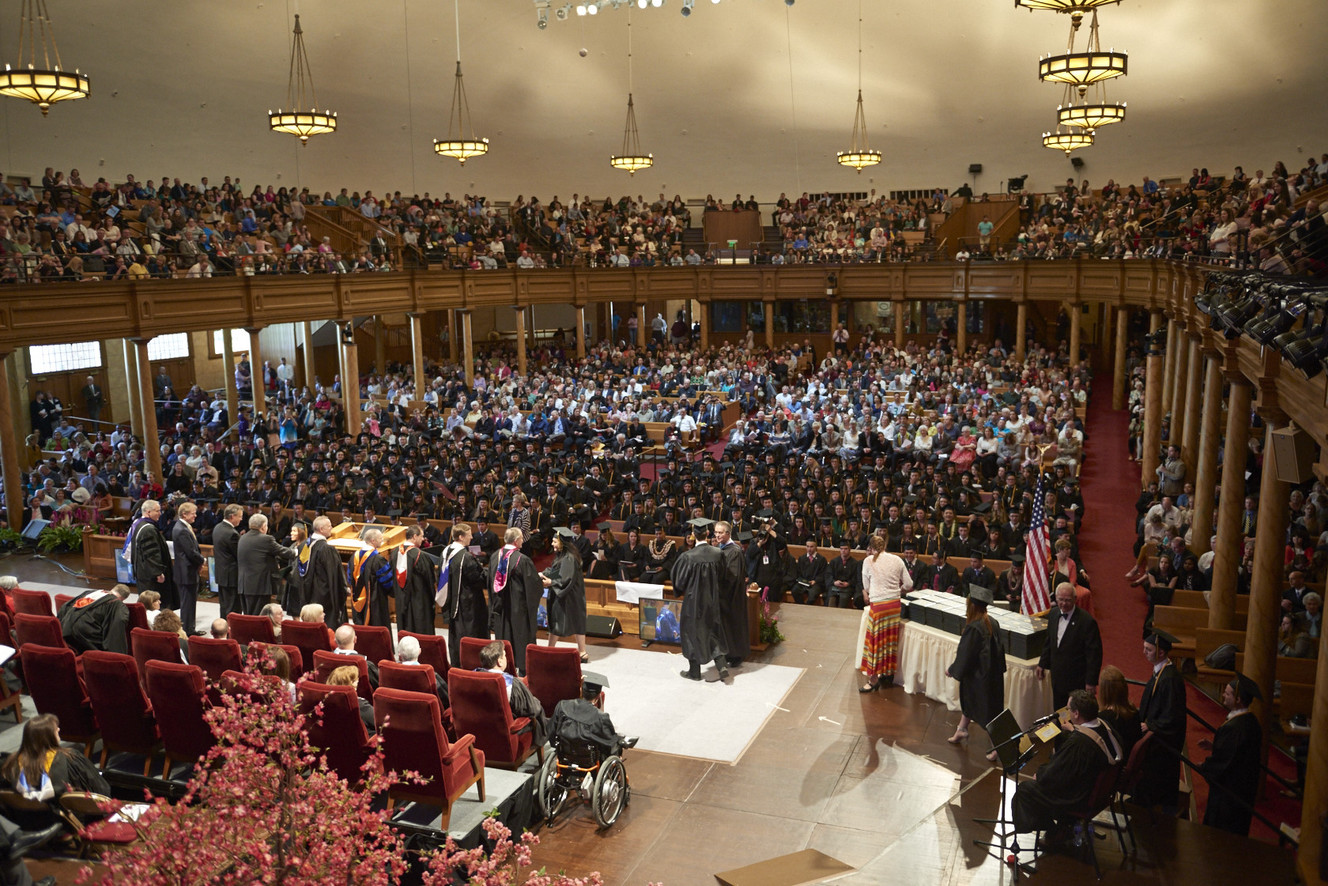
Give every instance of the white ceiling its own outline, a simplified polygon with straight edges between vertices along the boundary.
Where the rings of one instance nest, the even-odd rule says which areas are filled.
[[[1064,156],[1041,147],[1038,135],[1052,126],[1061,91],[1035,78],[1038,55],[1063,50],[1069,28],[1066,16],[1015,9],[1012,0],[863,0],[863,89],[871,146],[885,152],[885,163],[859,176],[834,164],[834,152],[848,147],[857,92],[857,0],[748,0],[698,1],[693,15],[680,16],[681,0],[631,14],[636,108],[643,149],[654,153],[656,166],[630,180],[606,162],[621,146],[627,91],[627,11],[610,9],[537,28],[533,0],[461,0],[463,70],[478,134],[491,138],[491,153],[461,168],[432,154],[431,139],[446,137],[455,55],[453,0],[106,0],[94,6],[49,0],[62,59],[92,75],[93,98],[52,108],[49,118],[14,98],[0,100],[0,172],[40,174],[47,165],[111,179],[238,175],[245,182],[329,189],[476,192],[498,199],[625,193],[777,197],[780,191],[956,187],[972,162],[984,164],[975,189],[1003,191],[1006,177],[1028,174],[1030,188],[1049,189],[1074,172]],[[1094,183],[1187,174],[1192,166],[1270,168],[1277,159],[1294,168],[1328,150],[1328,67],[1321,62],[1328,26],[1325,0],[1125,0],[1101,12],[1102,44],[1130,52],[1130,75],[1110,85],[1109,97],[1130,103],[1127,122],[1102,130],[1080,174]],[[339,112],[340,130],[300,148],[294,138],[267,132],[266,111],[286,103],[291,16],[300,12],[320,103]],[[17,2],[0,6],[0,62],[17,58]]]

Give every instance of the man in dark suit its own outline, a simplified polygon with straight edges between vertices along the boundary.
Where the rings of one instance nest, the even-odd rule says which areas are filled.
[[[100,416],[105,402],[103,390],[96,384],[93,376],[87,376],[86,383],[81,392],[88,418],[95,422],[100,420]]]
[[[193,526],[197,516],[197,506],[192,502],[184,502],[177,510],[177,520],[172,529],[171,538],[173,545],[173,576],[180,601],[179,615],[186,633],[191,636],[196,633],[196,609],[199,575],[204,561]]]
[[[996,576],[993,570],[984,565],[983,554],[977,550],[970,550],[970,566],[964,570],[961,576],[961,592],[965,597],[970,584],[990,589],[995,589]]]
[[[240,536],[237,528],[243,515],[243,507],[238,504],[229,504],[224,508],[222,521],[215,526],[212,533],[215,575],[219,592],[220,617],[224,619],[230,613],[239,610],[237,596],[238,576],[237,553]]]
[[[922,581],[922,587],[946,593],[957,593],[959,588],[959,575],[957,570],[945,560],[943,551],[941,554],[935,555],[933,564],[926,568]]]
[[[818,553],[816,539],[808,538],[806,542],[806,553],[795,562],[796,576],[792,592],[795,602],[815,605],[826,591],[829,563]]]
[[[168,546],[157,524],[161,516],[162,506],[158,501],[148,500],[143,503],[139,519],[131,528],[129,541],[133,570],[138,592],[154,590],[160,593],[163,607],[176,609],[179,602],[175,594],[171,558]]]
[[[1102,646],[1098,625],[1087,612],[1076,607],[1074,589],[1069,583],[1061,583],[1055,590],[1055,606],[1049,614],[1046,643],[1036,671],[1037,679],[1042,680],[1046,671],[1051,670],[1054,707],[1058,709],[1065,705],[1071,691],[1085,688],[1095,693],[1097,680],[1102,664]]]
[[[290,549],[282,546],[268,532],[268,518],[260,513],[252,516],[249,521],[249,531],[240,538],[237,548],[238,593],[244,614],[258,615],[264,605],[271,601],[274,579],[280,562],[289,562],[296,554]]]

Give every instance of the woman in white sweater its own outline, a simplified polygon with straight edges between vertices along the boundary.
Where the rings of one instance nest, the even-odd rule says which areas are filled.
[[[912,579],[902,559],[885,551],[885,538],[874,534],[869,543],[870,553],[863,561],[862,584],[866,605],[862,618],[860,667],[866,680],[859,691],[865,693],[873,691],[882,685],[892,685],[897,666],[900,630],[901,595],[913,588]]]

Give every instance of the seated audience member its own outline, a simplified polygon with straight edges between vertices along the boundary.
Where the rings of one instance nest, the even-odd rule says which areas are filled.
[[[610,716],[595,706],[594,702],[607,684],[607,679],[597,674],[586,672],[583,676],[582,693],[580,698],[562,700],[556,705],[550,725],[550,736],[569,742],[586,742],[595,746],[605,755],[619,754],[622,749],[634,746],[637,739],[617,733]]]
[[[177,613],[170,609],[162,609],[158,614],[152,625],[152,631],[173,634],[179,638],[180,651],[182,664],[188,662],[187,655],[188,651],[187,642],[187,635],[184,630],[183,624]]]
[[[418,666],[421,647],[418,638],[408,636],[400,639],[397,645],[397,659],[400,664],[411,666]],[[435,671],[435,690],[444,709],[450,707],[447,685],[442,676]]]
[[[507,661],[504,645],[501,640],[494,640],[481,649],[481,668],[476,669],[502,674],[507,686],[509,705],[513,718],[527,717],[531,719],[534,744],[539,745],[544,743],[547,730],[547,723],[541,704],[530,691],[523,682],[506,673]]]
[[[272,645],[267,648],[267,656],[259,661],[259,669],[262,674],[277,677],[292,704],[296,703],[296,685],[290,679],[290,660],[285,650],[278,646]]]
[[[356,637],[354,627],[348,623],[336,629],[334,636],[335,647],[333,651],[340,655],[362,655],[355,649]],[[368,674],[371,687],[376,690],[379,685],[379,670],[376,662],[367,661]]]
[[[144,606],[149,627],[153,626],[156,618],[162,607],[160,593],[154,590],[145,590],[138,594],[136,601]]]
[[[1098,685],[1099,718],[1113,730],[1121,743],[1122,759],[1127,761],[1135,744],[1143,736],[1137,707],[1129,700],[1128,685],[1120,669],[1110,664],[1101,670]]]
[[[1318,643],[1310,638],[1303,613],[1298,614],[1284,613],[1279,627],[1278,642],[1278,655],[1283,657],[1306,658],[1317,657]]]
[[[326,685],[356,687],[359,679],[358,669],[351,665],[335,668],[328,676],[326,680]],[[372,704],[357,694],[358,705],[361,718],[365,725],[367,732],[372,735],[376,731]]]
[[[54,714],[40,714],[25,723],[19,748],[0,767],[0,780],[9,788],[31,799],[52,803],[50,817],[43,813],[33,813],[30,818],[11,812],[20,825],[28,827],[47,827],[59,820],[55,811],[58,796],[70,790],[88,791],[109,796],[112,789],[90,760],[61,746],[58,719]]]
[[[1098,775],[1107,767],[1117,765],[1121,759],[1121,744],[1108,725],[1100,720],[1097,700],[1088,690],[1078,689],[1070,693],[1068,704],[1070,716],[1066,735],[1049,762],[1040,767],[1035,780],[1020,783],[1013,798],[1012,813],[1016,832],[1051,831],[1059,825],[1063,814],[1082,805],[1094,788]]]
[[[217,618],[212,621],[210,628],[210,636],[214,639],[230,639],[229,622],[223,618]]]
[[[334,646],[335,642],[334,631],[330,628],[326,628],[325,619],[325,611],[322,604],[314,603],[310,603],[303,606],[299,614],[299,621],[306,623],[323,623],[327,631],[328,641],[329,646]]]
[[[129,655],[127,627],[129,623],[129,611],[124,602],[132,593],[125,584],[117,584],[110,591],[90,590],[67,602],[60,609],[59,618],[65,641],[76,654],[95,649]]]
[[[258,614],[269,618],[272,621],[274,634],[276,638],[277,642],[281,642],[281,622],[285,620],[285,612],[280,604],[273,602],[264,605]]]

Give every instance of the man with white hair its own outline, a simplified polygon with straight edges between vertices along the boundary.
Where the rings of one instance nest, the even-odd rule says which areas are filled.
[[[309,603],[319,604],[323,609],[325,625],[332,631],[345,622],[346,600],[348,592],[347,575],[337,552],[328,542],[332,529],[330,517],[320,516],[314,519],[311,526],[312,533],[298,548],[294,577],[300,585],[301,598]]]
[[[266,604],[270,603],[279,562],[288,562],[296,556],[294,550],[280,545],[268,532],[268,518],[260,513],[249,517],[249,531],[240,538],[237,549],[238,581],[238,593],[243,613],[249,615],[258,615]]]
[[[420,664],[419,657],[422,648],[419,640],[413,636],[405,636],[400,639],[397,645],[397,659],[400,664],[408,666],[428,666]],[[440,700],[443,709],[450,707],[447,685],[442,675],[434,671],[435,691]]]
[[[347,571],[352,600],[351,620],[356,624],[390,627],[391,621],[387,597],[395,595],[395,580],[392,564],[378,551],[383,542],[383,531],[371,525],[363,531],[360,537],[363,547],[353,552]]]
[[[139,517],[131,527],[125,542],[124,551],[130,560],[138,591],[152,589],[161,594],[163,607],[177,609],[179,604],[173,579],[173,566],[167,542],[157,524],[161,516],[162,508],[159,502],[149,499],[143,502]]]

